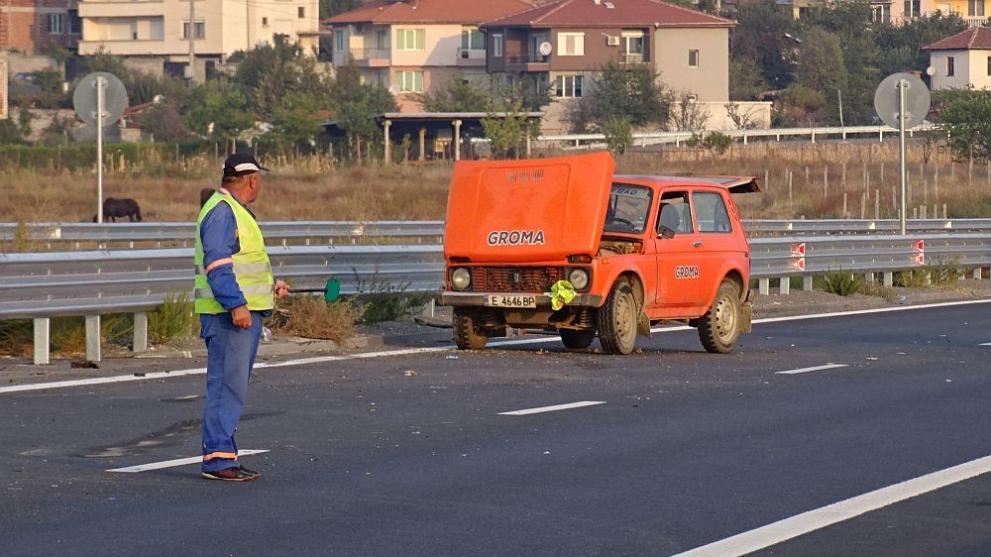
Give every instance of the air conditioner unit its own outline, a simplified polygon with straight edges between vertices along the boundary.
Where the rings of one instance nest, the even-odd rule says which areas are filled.
[[[620,44],[620,37],[618,36],[607,36],[607,45],[610,46],[619,46]]]

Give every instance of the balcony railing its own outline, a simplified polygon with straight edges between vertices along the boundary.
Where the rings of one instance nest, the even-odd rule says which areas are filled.
[[[620,52],[620,63],[625,65],[642,64],[644,61],[644,57],[643,53],[638,53]]]
[[[390,49],[374,48],[352,48],[350,51],[350,55],[353,60],[358,61],[385,60],[390,60]]]
[[[989,20],[989,16],[984,15],[978,16],[968,16],[960,15],[968,25],[971,28],[984,26]]]
[[[486,51],[483,49],[459,48],[457,55],[457,63],[460,65],[484,65],[486,58]]]
[[[508,55],[505,61],[509,64],[548,64],[550,61],[550,56],[545,56],[538,53],[525,53],[521,55]]]

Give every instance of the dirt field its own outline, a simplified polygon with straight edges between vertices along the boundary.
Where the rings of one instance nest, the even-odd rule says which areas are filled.
[[[739,198],[745,218],[896,218],[897,143],[862,141],[848,143],[766,143],[734,146],[722,154],[696,149],[634,150],[618,159],[618,172],[636,174],[747,174],[759,177],[765,192]],[[320,161],[296,161],[264,161],[275,170],[266,177],[263,196],[256,208],[260,220],[388,220],[443,219],[451,168],[447,162],[384,166],[377,164],[339,169]],[[991,216],[991,166],[984,162],[953,161],[946,152],[927,149],[918,141],[910,149],[909,217],[970,217]],[[3,195],[0,199],[0,222],[90,221],[96,212],[94,171],[51,174],[0,170]],[[174,177],[151,177],[139,168],[116,168],[109,170],[105,180],[105,197],[131,197],[139,202],[146,221],[192,221],[197,211],[200,188],[216,186],[220,178],[208,170],[221,167],[219,160],[177,169]]]

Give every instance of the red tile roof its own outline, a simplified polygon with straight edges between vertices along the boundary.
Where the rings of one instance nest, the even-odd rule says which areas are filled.
[[[351,11],[323,20],[326,25],[360,23],[391,24],[420,23],[418,24],[477,24],[495,18],[527,10],[533,7],[533,3],[521,0],[377,0]]]
[[[923,50],[991,50],[991,28],[987,27],[972,28],[923,47]]]
[[[483,26],[520,26],[550,28],[565,27],[729,27],[736,26],[734,21],[657,0],[564,0],[531,9],[526,11],[485,22]]]

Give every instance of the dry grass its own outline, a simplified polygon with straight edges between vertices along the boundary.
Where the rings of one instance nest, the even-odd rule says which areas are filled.
[[[266,324],[273,332],[306,338],[329,339],[340,343],[355,336],[354,324],[360,317],[360,312],[347,300],[328,305],[321,297],[297,296],[284,303],[280,301],[280,306]]]
[[[755,196],[741,196],[739,202],[745,218],[897,218],[897,143],[864,141],[849,143],[774,143],[736,144],[721,155],[702,149],[668,147],[662,150],[628,152],[617,161],[620,173],[672,174],[746,174],[760,177],[765,192]],[[394,220],[443,219],[451,169],[448,163],[380,165],[339,168],[327,157],[264,160],[274,171],[266,177],[261,199],[253,208],[262,220]],[[909,216],[943,216],[944,207],[949,217],[991,216],[991,172],[985,162],[954,162],[947,151],[931,152],[926,164],[922,142],[909,144],[910,180]],[[83,172],[54,171],[0,171],[3,198],[0,202],[0,222],[89,221],[95,212],[95,176],[91,168]],[[117,162],[105,178],[105,197],[135,197],[148,221],[192,221],[196,216],[200,188],[216,185],[220,159],[200,157],[182,160],[167,176],[152,176],[150,170]]]

